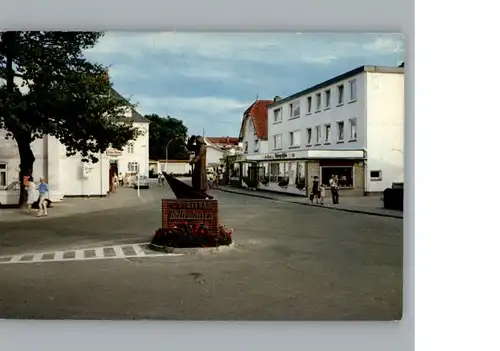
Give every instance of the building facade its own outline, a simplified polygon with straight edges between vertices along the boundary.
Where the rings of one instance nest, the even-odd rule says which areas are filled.
[[[122,118],[118,119],[116,123],[130,123],[141,131],[141,135],[135,140],[130,142],[124,150],[117,150],[110,148],[104,153],[98,155],[99,161],[95,163],[82,163],[81,155],[67,156],[65,147],[59,140],[52,136],[46,135],[32,142],[31,146],[35,159],[33,167],[33,176],[36,181],[41,177],[46,178],[49,184],[49,198],[55,202],[60,201],[63,197],[100,196],[105,196],[110,192],[112,175],[120,173],[141,174],[147,175],[148,171],[149,141],[149,121],[143,117],[131,107],[126,107]],[[19,180],[19,169],[20,159],[16,141],[5,137],[7,133],[5,130],[0,130],[0,192],[8,190],[10,185]],[[112,93],[120,96],[113,89]],[[0,198],[8,198],[1,194]]]
[[[273,103],[273,100],[256,100],[244,113],[240,130],[239,141],[242,146],[242,154],[241,156],[236,153],[232,159],[233,161],[229,166],[229,179],[232,185],[243,185],[242,180],[248,176],[249,168],[256,165],[254,158],[258,159],[260,155],[268,153],[268,106]]]
[[[321,184],[326,185],[333,174],[339,177],[341,191],[345,194],[361,195],[366,194],[378,194],[396,182],[404,181],[404,67],[392,67],[362,66],[317,85],[268,105],[268,153],[246,154],[246,161],[257,162],[260,170],[259,188],[307,196],[311,190],[313,177],[318,176]]]

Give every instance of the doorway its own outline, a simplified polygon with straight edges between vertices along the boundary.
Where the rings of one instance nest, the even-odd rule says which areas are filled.
[[[108,187],[109,185],[108,192],[110,192],[112,188],[113,176],[116,174],[118,174],[118,165],[116,160],[111,160],[109,166],[109,182]]]

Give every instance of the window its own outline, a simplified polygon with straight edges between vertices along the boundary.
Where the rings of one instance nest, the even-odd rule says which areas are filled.
[[[370,171],[370,180],[374,181],[378,181],[382,180],[382,171],[378,170],[374,171]]]
[[[338,88],[338,105],[339,105],[343,104],[344,100],[344,85],[339,85]]]
[[[320,111],[321,109],[321,93],[317,93],[319,94],[316,94],[316,111]]]
[[[133,173],[138,173],[138,171],[139,167],[137,162],[129,162],[128,165],[128,172]]]
[[[279,182],[280,176],[280,164],[278,163],[270,163],[269,172],[269,181],[272,182]]]
[[[6,187],[7,185],[7,165],[4,163],[0,163],[0,187]]]
[[[312,141],[312,128],[307,128],[306,132],[307,136],[307,145],[311,145]]]
[[[326,125],[325,126],[325,143],[327,143],[331,142],[331,126],[332,125],[328,124]]]
[[[321,126],[317,126],[315,127],[316,131],[316,144],[320,144],[321,140]]]
[[[131,154],[134,153],[134,145],[133,143],[129,143],[127,146],[127,153]]]
[[[294,131],[289,133],[290,143],[290,147],[296,147],[301,145],[300,136],[300,131]]]
[[[343,121],[341,122],[337,122],[337,142],[343,142],[344,140],[344,123]]]
[[[349,120],[350,124],[350,140],[352,141],[357,140],[357,119],[355,118]]]
[[[326,90],[325,93],[325,108],[329,108],[331,105],[331,90]]]
[[[282,110],[280,107],[279,109],[275,109],[274,112],[274,122],[277,123],[281,122],[282,120]]]
[[[311,96],[307,98],[307,113],[311,113],[312,109],[312,98]]]
[[[259,141],[257,138],[254,142],[254,151],[256,151],[256,153],[259,149]]]
[[[273,176],[278,176],[279,174],[279,163],[270,163],[270,175]]]
[[[339,187],[344,189],[353,188],[354,186],[354,171],[353,167],[345,166],[347,167],[331,166],[331,167],[327,166],[325,167],[321,167],[321,183],[327,185],[332,175],[337,175],[339,180]]]
[[[356,79],[349,81],[350,89],[350,101],[355,101],[356,99]]]
[[[273,136],[273,149],[277,150],[282,148],[282,135],[280,134]]]
[[[289,103],[290,113],[290,118],[293,118],[300,117],[300,101],[297,100],[290,104]]]
[[[244,143],[244,152],[247,153],[248,153],[248,143],[246,140]]]

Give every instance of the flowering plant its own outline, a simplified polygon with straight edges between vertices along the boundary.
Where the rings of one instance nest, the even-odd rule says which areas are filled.
[[[220,225],[215,233],[210,231],[205,224],[196,225],[185,222],[183,224],[167,229],[161,228],[157,229],[151,244],[159,246],[164,246],[180,248],[195,247],[215,247],[223,245],[228,245],[232,243],[232,239],[233,229],[227,229],[225,225]]]

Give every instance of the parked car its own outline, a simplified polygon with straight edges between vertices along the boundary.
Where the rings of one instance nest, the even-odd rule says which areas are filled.
[[[149,177],[147,176],[141,175],[135,178],[133,183],[134,189],[137,189],[138,187],[142,189],[149,189]]]
[[[20,181],[14,181],[4,189],[0,189],[0,207],[4,206],[8,207],[10,206],[14,206],[18,205],[19,200],[20,188]],[[52,201],[50,199],[50,190],[49,192],[48,207],[52,207],[51,206]],[[32,205],[34,209],[38,208],[38,200]],[[36,190],[36,198],[38,199],[39,195],[38,187]]]

